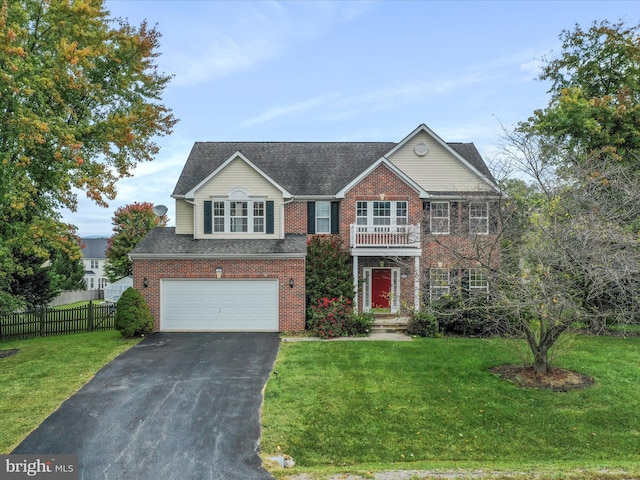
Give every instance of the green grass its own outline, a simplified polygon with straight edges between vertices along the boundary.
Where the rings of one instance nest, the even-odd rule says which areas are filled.
[[[486,340],[453,338],[416,340],[412,342],[315,342],[283,343],[275,367],[279,374],[267,384],[263,414],[262,450],[265,458],[281,451],[296,459],[298,472],[402,469],[437,468],[547,469],[564,471],[586,466],[631,469],[640,476],[640,338],[576,337],[570,352],[558,362],[558,366],[582,372],[594,378],[596,383],[591,388],[563,393],[520,388],[489,373],[489,367],[520,361],[507,339]]]
[[[111,330],[98,332],[35,338],[22,340],[0,342],[0,350],[20,349],[18,354],[0,359],[0,454],[7,454],[63,402],[94,376],[96,372],[117,355],[140,340],[124,340],[118,331]]]

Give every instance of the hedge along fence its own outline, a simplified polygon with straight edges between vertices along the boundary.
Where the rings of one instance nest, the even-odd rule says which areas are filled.
[[[94,304],[90,301],[87,305],[63,309],[41,308],[29,311],[9,314],[0,316],[0,340],[21,339],[39,336],[45,336],[115,329],[115,309],[113,304]]]

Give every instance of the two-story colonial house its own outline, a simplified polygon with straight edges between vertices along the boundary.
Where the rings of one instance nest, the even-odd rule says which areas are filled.
[[[307,241],[310,235],[340,235],[352,258],[355,304],[357,309],[396,312],[403,303],[420,309],[421,304],[447,293],[463,275],[469,288],[487,291],[487,274],[473,262],[463,265],[448,252],[447,244],[463,245],[472,236],[491,236],[491,218],[500,190],[473,143],[447,143],[423,124],[398,143],[388,142],[197,142],[193,147],[172,195],[176,203],[175,227],[156,228],[132,251],[134,286],[142,292],[156,320],[157,331],[293,331],[305,329],[305,262]]]
[[[108,238],[102,237],[87,237],[81,238],[82,252],[83,257],[82,259],[85,271],[84,278],[87,290],[104,290],[109,284],[104,271],[105,264],[107,259],[106,255],[106,251],[108,244]]]

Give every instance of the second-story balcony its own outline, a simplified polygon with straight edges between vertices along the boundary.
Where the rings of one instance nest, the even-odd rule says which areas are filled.
[[[421,245],[421,229],[420,225],[368,225],[350,224],[350,245],[351,249],[369,248],[382,249],[386,248],[399,249],[419,249]]]

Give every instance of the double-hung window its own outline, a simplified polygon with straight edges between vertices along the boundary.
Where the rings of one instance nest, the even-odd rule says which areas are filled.
[[[253,201],[253,233],[263,233],[265,230],[265,203],[262,201]]]
[[[429,272],[429,285],[430,301],[434,301],[450,293],[450,273],[448,269],[444,268],[431,268]]]
[[[356,221],[357,225],[367,226],[368,221],[368,201],[357,201],[356,208]]]
[[[450,234],[450,206],[449,202],[430,202],[430,232],[436,234]]]
[[[331,202],[327,201],[316,201],[316,228],[315,233],[320,234],[331,234]]]
[[[489,218],[489,210],[487,202],[478,203],[469,203],[469,232],[473,234],[488,234]]]
[[[373,224],[376,228],[374,229],[377,231],[389,231],[383,227],[386,226],[391,225],[391,201],[374,201],[372,211],[373,209]]]
[[[469,269],[469,289],[471,293],[481,293],[488,294],[489,290],[488,282],[487,273],[485,269],[477,268]]]
[[[244,201],[229,201],[229,208],[230,232],[238,233],[241,232],[248,232],[248,202]]]
[[[213,204],[213,232],[220,233],[225,231],[225,201],[214,201]]]

